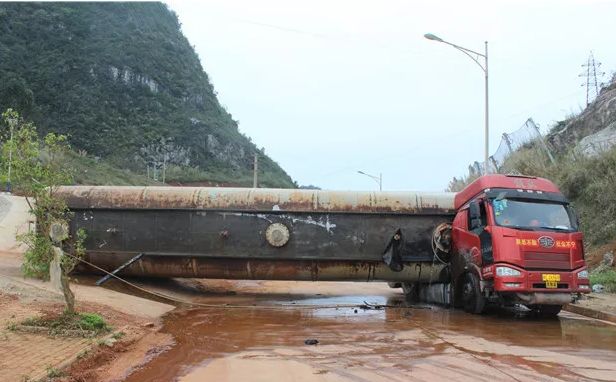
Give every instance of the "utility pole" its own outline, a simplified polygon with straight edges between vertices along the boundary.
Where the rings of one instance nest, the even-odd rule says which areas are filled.
[[[17,120],[13,118],[10,118],[8,122],[9,123],[10,133],[10,142],[8,170],[7,185],[7,192],[10,193],[12,192],[11,176],[12,164],[13,138],[13,136],[14,128],[17,122]]]
[[[485,47],[484,52],[484,74],[485,82],[484,80],[485,96],[485,117],[484,122],[485,126],[484,137],[484,175],[488,174],[489,143],[489,102],[488,69],[488,40],[483,43]]]
[[[586,82],[581,84],[582,87],[586,86],[586,105],[588,106],[591,102],[595,98],[599,95],[599,89],[600,83],[598,78],[602,78],[605,72],[598,72],[599,68],[600,70],[601,63],[595,60],[594,55],[591,50],[586,64],[580,65],[584,68],[584,72],[577,77],[586,77]]]
[[[258,155],[256,152],[254,155],[253,174],[253,188],[257,188],[258,186]]]
[[[165,183],[166,173],[166,169],[167,153],[164,153],[163,156],[163,166],[162,179],[162,183]]]

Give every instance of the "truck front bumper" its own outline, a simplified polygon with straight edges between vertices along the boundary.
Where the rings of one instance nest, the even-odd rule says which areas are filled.
[[[570,293],[552,293],[535,292],[531,293],[516,293],[515,295],[519,301],[525,304],[530,305],[562,305],[570,303],[577,299],[577,295]]]
[[[495,292],[500,293],[539,294],[552,295],[568,295],[591,292],[588,278],[582,278],[578,277],[579,272],[586,271],[586,267],[581,268],[571,271],[559,271],[547,270],[543,271],[533,270],[527,270],[508,264],[495,264],[495,267],[504,266],[517,270],[519,275],[513,275],[503,276],[493,275],[493,287]],[[553,277],[557,277],[557,281],[553,283],[547,283],[543,277],[547,275]]]

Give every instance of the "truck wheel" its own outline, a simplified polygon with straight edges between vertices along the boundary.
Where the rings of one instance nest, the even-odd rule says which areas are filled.
[[[469,313],[476,314],[481,314],[484,310],[486,301],[480,290],[480,285],[478,277],[473,273],[466,273],[464,281],[462,288],[462,300],[465,311]]]
[[[409,303],[415,303],[419,302],[419,284],[417,283],[402,283],[402,288],[405,296],[405,300]]]
[[[555,318],[560,312],[563,306],[559,305],[536,305],[531,308],[533,313],[534,314],[538,317],[543,318]]]

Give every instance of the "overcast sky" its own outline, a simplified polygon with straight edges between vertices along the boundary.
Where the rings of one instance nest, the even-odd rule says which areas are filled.
[[[178,15],[183,31],[196,50],[221,102],[239,123],[240,129],[277,162],[300,184],[314,184],[326,189],[369,190],[378,187],[371,179],[359,174],[358,170],[377,175],[382,172],[384,190],[443,190],[452,177],[466,174],[470,162],[483,159],[483,72],[468,57],[451,47],[422,38],[428,32],[470,49],[481,50],[485,40],[489,41],[491,153],[497,148],[503,132],[515,131],[530,116],[546,131],[554,122],[585,106],[585,91],[578,76],[591,49],[609,76],[616,67],[616,52],[614,48],[616,1],[429,1],[320,1],[263,0],[259,1],[166,1]]]

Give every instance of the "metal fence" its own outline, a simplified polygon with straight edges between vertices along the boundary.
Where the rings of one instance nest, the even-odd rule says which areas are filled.
[[[509,156],[523,146],[535,141],[540,144],[541,148],[545,150],[549,158],[553,161],[552,155],[545,143],[538,127],[531,118],[528,118],[523,125],[514,131],[509,133],[503,133],[500,143],[494,153],[488,158],[488,173],[498,173]],[[483,173],[484,166],[484,162],[474,161],[469,167],[469,176],[476,176]]]

